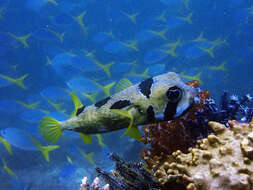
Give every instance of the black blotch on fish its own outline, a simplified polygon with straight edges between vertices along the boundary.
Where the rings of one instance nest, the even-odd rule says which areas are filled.
[[[168,102],[165,109],[164,114],[164,119],[165,121],[172,120],[174,115],[176,114],[176,110],[177,108],[178,102],[174,103],[175,102]]]
[[[77,109],[76,117],[77,116],[81,113],[82,113],[83,109],[84,111],[85,106],[83,106]]]
[[[128,100],[120,100],[116,102],[109,108],[112,109],[121,109],[130,105],[131,105],[131,102]]]
[[[152,106],[149,106],[147,110],[147,122],[150,123],[155,122],[155,114]]]
[[[96,103],[95,104],[96,107],[99,108],[106,104],[110,99],[110,97],[108,97],[106,98],[101,100]]]
[[[182,97],[182,93],[183,95],[182,89],[178,88],[180,87],[174,86],[170,88],[169,88],[167,92],[166,91],[166,95],[169,101],[172,102],[178,102]]]
[[[140,90],[140,92],[148,98],[150,98],[151,91],[151,87],[153,83],[153,78],[148,78],[150,79],[147,79],[140,83],[138,87]]]

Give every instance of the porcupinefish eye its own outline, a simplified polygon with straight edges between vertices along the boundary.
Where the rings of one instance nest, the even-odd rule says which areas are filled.
[[[166,95],[169,101],[172,102],[177,102],[181,99],[183,91],[182,93],[182,89],[181,89],[176,86],[172,86],[174,87],[169,88],[167,92],[166,91]]]

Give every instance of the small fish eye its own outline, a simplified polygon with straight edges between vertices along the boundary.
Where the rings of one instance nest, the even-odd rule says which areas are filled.
[[[173,102],[177,102],[181,99],[182,95],[182,89],[181,89],[176,86],[172,86],[174,87],[169,88],[166,94],[167,97],[169,101]]]

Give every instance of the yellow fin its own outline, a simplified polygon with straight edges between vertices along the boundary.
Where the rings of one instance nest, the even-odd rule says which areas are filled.
[[[95,165],[95,163],[93,159],[94,152],[92,152],[88,154],[87,154],[81,150],[81,149],[77,147],[77,148],[84,158],[86,158],[89,162],[90,163],[93,165]]]
[[[49,152],[54,150],[60,147],[57,145],[42,146],[35,138],[30,135],[29,136],[31,140],[39,150],[40,150],[44,157],[47,162],[50,162]]]
[[[182,46],[181,37],[179,37],[176,42],[170,43],[168,43],[162,46],[167,47],[177,48],[177,46]]]
[[[76,20],[76,21],[80,26],[84,32],[86,35],[87,33],[88,27],[85,27],[85,25],[83,21],[84,16],[86,15],[86,11],[83,11],[81,14],[75,17],[72,18]]]
[[[23,106],[28,109],[35,109],[38,105],[40,102],[40,101],[35,102],[31,104],[27,104],[21,101],[16,101],[17,103]]]
[[[125,110],[113,109],[109,110],[112,112],[128,118],[130,119],[130,122],[128,128],[124,133],[122,136],[128,136],[136,140],[140,140],[141,136],[141,135],[137,127],[133,126],[133,118],[131,114],[130,115],[129,111]]]
[[[213,46],[209,48],[198,47],[198,48],[207,53],[213,58],[215,57],[213,53],[214,46]]]
[[[136,51],[139,51],[138,46],[137,48],[138,42],[139,41],[135,40],[133,41],[128,42],[130,43],[121,42],[119,42],[123,45]]]
[[[67,157],[67,161],[72,164],[73,164],[72,160],[68,155]]]
[[[80,136],[84,143],[87,144],[91,144],[91,136],[87,134],[81,133],[80,132]]]
[[[65,34],[64,32],[62,33],[58,33],[50,29],[48,29],[49,31],[50,32],[56,36],[59,40],[62,44],[63,42],[63,38]]]
[[[106,96],[109,97],[111,95],[110,92],[111,88],[114,86],[115,82],[113,82],[107,85],[103,86],[93,81],[99,88],[103,90]]]
[[[56,111],[61,113],[65,114],[66,110],[65,109],[61,109],[61,108],[64,103],[55,103],[51,100],[47,98],[44,97],[52,107],[54,107]]]
[[[94,63],[104,70],[104,71],[109,78],[111,77],[110,68],[111,66],[115,64],[115,62],[113,62],[113,61],[109,63],[104,65],[100,63],[96,60],[94,60]]]
[[[101,146],[105,146],[105,143],[103,142],[103,138],[101,134],[96,134],[97,140],[98,140],[98,144]]]
[[[27,40],[31,35],[31,33],[28,34],[24,36],[17,36],[9,32],[7,33],[13,38],[17,40],[21,43],[22,43],[25,48],[29,48],[29,46],[27,42]]]
[[[221,65],[215,66],[209,66],[208,68],[210,69],[224,71],[229,71],[227,70],[229,69],[224,66],[228,63],[225,61],[220,64]]]
[[[168,29],[166,28],[160,31],[149,30],[149,32],[151,32],[153,34],[158,36],[164,40],[167,40],[166,34],[168,31]]]
[[[76,116],[78,111],[78,109],[83,107],[83,105],[80,99],[76,96],[75,92],[69,92],[69,94],[71,97],[74,104],[74,110],[72,114],[71,113],[71,117]]]
[[[179,56],[175,53],[176,46],[172,47],[171,48],[167,50],[163,49],[160,49],[160,51],[170,55],[174,57],[175,57]]]
[[[157,17],[156,16],[156,20],[164,22],[168,21],[167,20],[166,15],[166,11],[163,11],[161,15]]]
[[[126,78],[122,78],[117,84],[115,88],[115,91],[118,92],[119,92],[133,85],[131,81],[130,80]]]
[[[4,159],[3,158],[1,159],[3,164],[3,169],[11,176],[15,178],[17,178],[17,176],[7,165]]]
[[[202,73],[203,72],[200,72],[193,76],[185,75],[183,71],[180,75],[184,78],[191,80],[196,80],[201,84],[203,84],[203,82],[200,78],[200,77]]]
[[[58,3],[54,0],[47,0],[48,2],[56,6],[58,6]]]
[[[0,137],[0,140],[3,144],[5,148],[11,156],[13,154],[12,151],[11,146],[4,138]]]
[[[201,34],[195,39],[191,41],[196,42],[205,42],[208,40],[204,38],[204,32],[199,33]]]
[[[128,14],[128,13],[121,11],[124,15],[126,15],[135,25],[136,23],[136,17],[140,14],[138,13]]]
[[[24,79],[29,75],[27,74],[26,74],[20,77],[15,79],[16,78],[12,78],[2,74],[0,74],[0,78],[1,77],[9,81],[14,83],[20,87],[24,89],[28,88],[24,85],[23,80],[24,82]]]
[[[177,18],[187,22],[187,23],[192,24],[192,17],[193,13],[192,12],[190,13],[185,17],[177,17]]]
[[[61,125],[60,125],[59,121],[58,121],[53,118],[49,116],[45,116],[47,117],[42,118],[39,124],[39,130],[43,137],[47,140],[51,142],[56,142],[60,137],[62,133]]]
[[[97,101],[96,102],[96,97],[98,94],[98,92],[97,92],[90,94],[86,93],[82,93],[82,95],[89,99],[94,105]]]
[[[130,76],[133,76],[145,78],[149,78],[150,76],[148,74],[149,68],[146,68],[144,72],[139,74],[139,73],[134,72],[136,71],[132,71],[126,75]]]

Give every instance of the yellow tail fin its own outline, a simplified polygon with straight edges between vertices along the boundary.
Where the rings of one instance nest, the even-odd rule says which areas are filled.
[[[60,147],[57,145],[51,145],[49,146],[40,146],[39,149],[42,153],[44,157],[47,162],[50,162],[49,153],[49,152],[54,150]]]
[[[130,122],[128,128],[124,133],[122,136],[128,136],[136,140],[140,140],[141,136],[140,132],[139,131],[138,127],[134,126],[133,125],[133,118],[131,114],[126,110],[112,109],[111,110],[112,112],[128,118],[130,119]]]
[[[17,176],[7,165],[4,159],[2,159],[3,167],[4,170],[11,176],[15,178],[17,178]]]
[[[79,148],[77,146],[77,148],[84,158],[85,158],[93,165],[95,165],[95,163],[93,159],[94,152],[92,152],[88,154],[87,154]]]
[[[114,86],[115,82],[110,83],[110,84],[103,86],[95,82],[94,82],[99,88],[103,90],[107,97],[111,96],[110,95],[110,91],[113,86]]]
[[[49,116],[47,116],[42,119],[41,120],[39,124],[39,130],[41,134],[42,134],[45,139],[51,142],[56,142],[60,137],[62,133],[61,125],[60,125],[59,121],[58,121],[53,118]]]
[[[12,151],[11,146],[4,138],[0,137],[0,140],[3,144],[5,148],[8,152],[11,156],[12,155]]]
[[[24,79],[29,75],[27,74],[26,74],[18,78],[17,79],[6,76],[7,75],[0,74],[0,78],[1,77],[9,81],[14,83],[20,87],[24,89],[28,88],[24,85],[23,80],[24,82]]]
[[[67,155],[67,160],[70,164],[74,164],[73,163],[72,159],[68,156]]]
[[[104,70],[104,71],[109,78],[111,78],[111,74],[110,70],[111,66],[115,64],[115,62],[113,62],[113,61],[109,63],[104,65],[100,63],[96,60],[95,59],[94,63]]]
[[[57,145],[42,146],[36,139],[29,135],[30,138],[37,148],[40,150],[44,157],[47,162],[50,162],[49,153],[49,152],[54,150],[60,147]]]
[[[90,94],[86,93],[82,93],[82,95],[89,99],[94,105],[97,101],[96,98],[96,97],[98,94],[98,92],[97,92]]]
[[[27,104],[21,101],[15,101],[18,103],[28,109],[35,109],[38,105],[40,102],[40,101],[35,102],[31,104]]]

